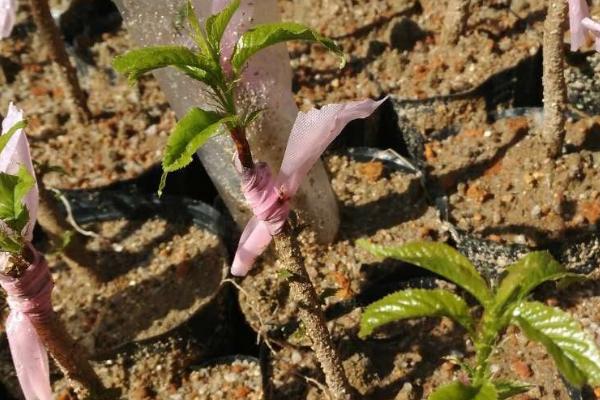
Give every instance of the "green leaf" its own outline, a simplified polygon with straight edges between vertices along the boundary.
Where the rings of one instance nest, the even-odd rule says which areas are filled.
[[[27,126],[26,121],[19,121],[14,125],[5,133],[0,136],[0,152],[2,152],[8,142],[16,132],[20,129],[23,129]]]
[[[19,235],[22,229],[28,221],[28,211],[22,201],[33,186],[35,182],[25,167],[21,166],[17,175],[11,175],[4,173],[0,173],[0,219],[12,230]]]
[[[0,230],[0,250],[6,252],[14,254],[20,254],[23,247],[23,243],[19,236],[6,232]]]
[[[429,396],[428,400],[497,400],[499,397],[493,384],[486,381],[480,386],[474,386],[466,385],[458,381],[456,381],[439,388]]]
[[[133,50],[116,57],[113,62],[113,67],[119,72],[127,76],[130,81],[134,82],[142,75],[156,69],[172,66],[177,68],[193,78],[202,81],[206,81],[209,77],[207,70],[210,65],[208,61],[198,56],[188,49],[180,46],[157,46]]]
[[[240,3],[240,0],[233,0],[219,13],[211,16],[207,19],[206,28],[208,38],[213,48],[220,49],[220,43],[223,35],[231,19],[239,7]]]
[[[494,306],[500,316],[511,303],[519,302],[527,297],[531,291],[541,284],[548,281],[554,280],[558,280],[569,277],[580,277],[576,274],[570,273],[562,266],[546,251],[539,251],[528,254],[515,263],[506,268],[507,274],[500,284],[494,300]]]
[[[560,309],[550,307],[538,302],[529,302],[523,301],[514,309],[512,322],[519,326],[530,339],[538,342],[545,346],[547,350],[553,358],[559,370],[569,382],[575,386],[580,387],[587,382],[593,385],[600,385],[600,352],[592,337],[584,331],[578,321]]]
[[[345,63],[345,59],[342,50],[333,40],[321,35],[308,27],[301,24],[288,22],[281,22],[258,25],[244,33],[238,41],[234,49],[231,62],[235,71],[239,73],[250,57],[251,57],[259,51],[273,45],[292,40],[298,40],[316,42],[321,44],[342,58],[342,68]]]
[[[19,177],[0,172],[0,219],[8,224],[16,219],[15,212],[15,189],[19,181]]]
[[[20,233],[29,220],[29,211],[25,206],[23,202],[24,198],[35,185],[35,180],[24,166],[20,166],[19,170],[17,175],[19,179],[15,188],[15,192],[14,196],[15,200],[15,211],[14,209],[16,220],[15,225],[13,229],[17,232]]]
[[[486,305],[491,303],[492,295],[486,283],[469,260],[464,256],[446,244],[433,242],[415,242],[400,246],[384,246],[374,245],[364,240],[358,240],[357,244],[377,256],[393,258],[419,266],[452,281],[466,290],[474,296],[481,304]]]
[[[474,324],[469,311],[469,307],[463,299],[451,292],[441,289],[410,289],[394,293],[368,306],[361,317],[359,337],[367,337],[377,328],[390,322],[410,318],[447,316],[461,324],[467,331],[472,332]]]
[[[199,48],[201,53],[208,58],[214,58],[213,50],[208,43],[200,25],[199,20],[191,0],[188,0],[185,11],[189,26],[191,30],[192,36]]]
[[[159,195],[165,187],[167,174],[187,166],[192,160],[193,155],[206,141],[220,132],[223,125],[233,119],[231,117],[223,118],[217,113],[202,110],[198,108],[192,108],[177,124],[168,139],[162,163],[163,174],[159,188]]]
[[[532,388],[532,385],[525,383],[520,382],[500,381],[496,381],[492,383],[495,386],[498,397],[501,400],[507,399],[509,398],[528,391]]]

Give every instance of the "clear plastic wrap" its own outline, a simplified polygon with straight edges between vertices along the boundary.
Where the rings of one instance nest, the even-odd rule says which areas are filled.
[[[243,94],[237,101],[253,104],[266,110],[248,131],[248,136],[255,158],[268,163],[276,171],[280,166],[287,140],[298,111],[291,90],[292,75],[287,52],[285,46],[279,45],[267,49],[254,56],[244,74]],[[185,0],[116,0],[117,4],[124,18],[128,31],[137,45],[142,46],[173,44],[192,46],[193,42],[185,31],[180,30],[183,21],[180,10],[185,4]],[[322,163],[318,162],[311,171],[295,198],[294,205],[301,218],[315,230],[319,241],[326,242],[333,240],[339,227],[339,210],[328,178]],[[228,135],[221,135],[210,140],[198,153],[203,164],[237,223],[242,227],[252,216],[240,190],[240,180],[232,162],[234,147]],[[155,74],[174,111],[180,118],[192,106],[210,108],[203,84],[194,81],[173,69],[164,69]],[[244,16],[236,16],[254,24],[277,21],[280,17],[276,0],[243,0],[239,12],[245,12]],[[223,0],[202,0],[193,0],[195,8],[201,19],[207,17],[213,10],[222,6]]]

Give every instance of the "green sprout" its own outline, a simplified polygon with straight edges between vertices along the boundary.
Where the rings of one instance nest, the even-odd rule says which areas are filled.
[[[24,166],[21,165],[15,175],[12,175],[4,172],[0,172],[0,219],[3,223],[0,229],[0,250],[6,252],[16,255],[21,253],[24,243],[21,233],[29,221],[29,213],[27,208],[22,201],[35,184],[35,180]],[[20,121],[13,126],[5,133],[0,138],[0,155],[9,141],[17,131],[26,127],[26,121]]]
[[[243,71],[249,59],[261,50],[276,44],[292,40],[299,40],[319,43],[344,59],[343,53],[336,43],[301,24],[288,22],[260,24],[242,34],[235,46],[231,58],[231,74],[225,71],[221,63],[221,41],[232,18],[240,4],[240,0],[234,0],[219,13],[211,16],[207,19],[205,25],[201,26],[190,0],[179,15],[179,27],[183,19],[187,21],[189,32],[196,45],[194,49],[181,46],[159,46],[137,49],[115,58],[113,65],[116,70],[127,76],[132,83],[143,75],[154,70],[166,67],[173,67],[195,80],[203,82],[208,88],[209,94],[214,106],[213,110],[193,108],[179,121],[169,137],[162,161],[163,173],[159,187],[159,195],[165,187],[167,174],[185,167],[192,161],[193,154],[212,137],[226,132],[245,131],[246,127],[259,115],[262,110],[238,110],[235,103],[236,93]]]
[[[531,340],[542,344],[554,360],[559,371],[573,386],[580,387],[586,383],[600,385],[600,352],[592,337],[586,333],[574,318],[562,310],[528,299],[532,291],[542,283],[550,281],[570,282],[582,279],[581,275],[570,273],[563,267],[546,251],[532,252],[508,267],[498,287],[494,289],[490,287],[468,259],[448,245],[430,242],[417,242],[399,246],[377,246],[362,240],[357,243],[374,255],[392,258],[419,266],[453,282],[471,295],[483,308],[482,316],[476,320],[470,307],[462,297],[443,289],[412,289],[396,292],[368,306],[362,315],[359,335],[364,338],[383,325],[398,320],[423,317],[449,317],[465,329],[475,346],[475,366],[462,365],[470,380],[469,384],[456,381],[440,388],[430,395],[429,400],[485,400],[506,399],[528,390],[530,386],[520,383],[493,380],[489,360],[504,330],[510,325],[516,325]]]

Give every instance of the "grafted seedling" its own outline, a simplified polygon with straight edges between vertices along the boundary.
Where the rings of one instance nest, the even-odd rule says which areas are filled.
[[[14,363],[20,383],[26,398],[51,399],[51,391],[46,349],[51,353],[59,366],[81,396],[97,398],[107,394],[101,382],[85,357],[80,347],[70,336],[52,309],[51,296],[53,284],[47,264],[43,256],[31,244],[38,206],[38,192],[26,137],[22,130],[25,126],[20,113],[12,104],[3,125],[5,132],[0,138],[0,251],[4,257],[0,272],[0,286],[5,289],[10,309],[6,331]]]
[[[324,317],[314,288],[307,274],[297,240],[291,226],[286,222],[289,211],[288,204],[307,172],[330,141],[341,131],[342,121],[363,117],[366,111],[356,104],[348,106],[349,112],[344,107],[330,108],[323,112],[338,111],[349,114],[325,129],[322,138],[312,138],[314,143],[307,143],[308,153],[298,158],[299,162],[289,172],[285,179],[279,176],[281,186],[275,188],[269,168],[263,163],[255,163],[246,135],[246,128],[260,114],[261,110],[237,104],[244,69],[249,59],[263,49],[290,40],[301,40],[319,43],[340,56],[344,60],[342,52],[334,42],[303,25],[295,23],[273,23],[257,25],[241,35],[231,54],[224,55],[221,43],[233,16],[240,4],[239,0],[234,0],[219,13],[208,18],[202,27],[189,0],[184,12],[190,33],[197,47],[193,49],[179,46],[161,46],[138,49],[116,58],[113,64],[117,70],[135,80],[145,73],[164,67],[174,67],[193,79],[203,82],[207,86],[213,105],[211,110],[192,108],[178,123],[169,137],[162,162],[163,174],[159,187],[159,194],[165,188],[167,174],[184,167],[191,162],[193,154],[213,136],[228,132],[235,145],[238,167],[244,188],[244,194],[253,207],[255,215],[244,231],[232,270],[236,274],[246,274],[255,259],[274,238],[278,254],[286,269],[293,272],[293,278],[289,280],[292,298],[300,305],[300,316],[313,343],[313,347],[324,371],[329,388],[335,399],[348,399],[352,397],[352,391],[326,326]],[[315,117],[315,112],[299,115],[297,122],[305,123],[307,119]],[[365,108],[377,107],[374,102]],[[289,178],[297,172],[297,179]],[[314,129],[313,135],[321,130]],[[291,171],[298,168],[303,172]]]
[[[417,242],[399,246],[377,246],[361,240],[360,245],[375,255],[397,259],[424,268],[453,282],[471,295],[484,311],[477,320],[465,299],[445,289],[413,289],[396,292],[368,306],[362,314],[360,336],[365,337],[371,335],[376,329],[390,322],[411,318],[444,316],[452,319],[463,327],[474,344],[476,353],[474,366],[461,363],[469,379],[468,383],[456,381],[438,389],[430,396],[429,400],[485,400],[506,399],[529,390],[529,385],[521,383],[495,380],[490,369],[490,358],[504,330],[510,325],[516,325],[531,340],[542,344],[554,360],[558,369],[571,384],[580,387],[586,383],[600,385],[600,351],[592,338],[573,317],[560,309],[527,299],[532,291],[543,282],[578,279],[582,276],[566,271],[548,252],[542,251],[530,253],[507,268],[504,276],[497,288],[492,289],[467,258],[445,244],[429,242]]]

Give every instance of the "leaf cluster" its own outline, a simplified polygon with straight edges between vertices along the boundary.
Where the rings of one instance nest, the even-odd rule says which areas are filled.
[[[444,289],[412,289],[396,292],[368,306],[362,315],[359,336],[364,337],[370,335],[378,328],[390,322],[408,318],[445,316],[452,319],[464,327],[474,343],[476,351],[476,366],[464,368],[470,377],[470,384],[455,382],[440,388],[430,396],[429,400],[486,400],[505,399],[528,390],[529,386],[519,383],[494,381],[489,370],[489,359],[502,333],[509,324],[518,326],[529,339],[542,344],[553,358],[558,369],[569,382],[578,387],[586,383],[600,385],[600,352],[593,339],[572,316],[559,309],[528,299],[532,291],[542,283],[552,281],[580,279],[580,275],[569,273],[546,251],[532,252],[507,268],[501,281],[497,288],[492,289],[467,258],[446,244],[430,242],[415,242],[400,246],[378,246],[359,240],[359,245],[377,256],[393,258],[424,268],[453,282],[471,295],[480,305],[483,310],[480,318],[476,319],[466,300],[454,293]]]
[[[23,230],[29,221],[29,213],[23,202],[24,198],[35,184],[35,180],[24,166],[21,166],[15,176],[0,171],[0,220],[2,224],[0,227],[0,250],[6,252],[13,254],[19,254],[24,244],[21,234]],[[12,127],[4,134],[0,138],[0,153],[3,151],[9,141],[19,129],[23,129],[26,126],[25,121],[20,121]]]
[[[262,110],[245,110],[238,112],[234,102],[236,85],[249,59],[260,51],[268,47],[291,40],[299,40],[319,43],[341,57],[343,66],[344,62],[343,53],[334,41],[323,36],[306,26],[295,23],[271,23],[258,25],[241,35],[233,50],[231,57],[231,72],[227,73],[222,66],[221,53],[221,41],[232,18],[239,7],[241,0],[233,0],[220,12],[208,18],[204,26],[200,24],[190,0],[185,5],[179,16],[187,21],[188,31],[195,43],[196,48],[189,48],[181,46],[156,46],[137,49],[114,58],[113,67],[133,82],[148,72],[167,67],[172,67],[182,72],[193,79],[204,83],[214,104],[214,112],[192,107],[173,130],[168,140],[162,163],[163,174],[159,188],[159,195],[165,186],[167,174],[187,166],[191,161],[194,153],[213,136],[238,128],[243,130],[256,119]]]

